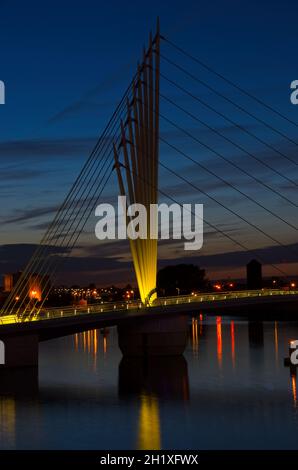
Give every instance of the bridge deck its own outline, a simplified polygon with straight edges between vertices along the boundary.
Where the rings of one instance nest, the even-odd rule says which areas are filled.
[[[95,305],[80,310],[72,308],[50,310],[43,312],[38,316],[21,322],[13,318],[2,318],[3,323],[0,327],[0,336],[20,334],[37,334],[41,341],[95,328],[100,328],[119,324],[124,321],[132,321],[138,318],[159,315],[172,315],[184,313],[209,312],[217,314],[229,313],[239,315],[249,313],[253,315],[259,314],[261,310],[271,312],[273,308],[280,314],[291,306],[291,318],[298,319],[298,291],[267,291],[240,291],[236,293],[206,294],[188,297],[173,297],[160,299],[153,307],[143,308],[138,302],[127,303],[110,303]]]

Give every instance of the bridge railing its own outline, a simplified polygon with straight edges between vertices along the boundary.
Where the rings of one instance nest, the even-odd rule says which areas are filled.
[[[0,317],[0,325],[28,321],[38,321],[66,317],[98,313],[106,313],[116,311],[134,310],[144,308],[139,299],[130,301],[102,302],[85,306],[69,306],[44,309],[37,313],[32,312],[29,316],[25,314],[20,317],[13,315]],[[259,290],[233,291],[207,293],[196,293],[186,296],[182,295],[169,297],[160,297],[155,300],[153,307],[161,307],[165,308],[170,305],[187,304],[191,303],[198,304],[205,302],[213,302],[241,298],[249,298],[273,296],[298,295],[298,290],[264,289]]]
[[[155,301],[154,305],[164,306],[178,304],[196,303],[214,301],[219,301],[231,299],[244,298],[257,297],[261,296],[284,295],[298,295],[298,290],[267,289],[261,289],[259,290],[231,291],[225,291],[210,293],[195,293],[195,294],[186,296],[180,295],[168,297],[160,297]]]
[[[58,318],[96,313],[101,313],[133,309],[139,309],[143,307],[139,299],[135,301],[102,302],[85,306],[76,305],[74,306],[66,306],[44,309],[39,312],[32,311],[31,313],[19,315],[0,316],[0,325],[3,324],[15,323],[19,322],[47,320]]]

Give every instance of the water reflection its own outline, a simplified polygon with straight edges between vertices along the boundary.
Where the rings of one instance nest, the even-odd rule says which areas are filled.
[[[217,344],[217,352],[218,364],[221,369],[222,365],[222,321],[221,317],[216,317],[216,326]]]
[[[0,442],[6,444],[7,448],[14,446],[15,442],[15,437],[16,415],[16,406],[15,399],[11,397],[0,397]]]
[[[249,351],[249,357],[252,369],[253,367],[257,373],[262,374],[264,366],[264,326],[262,321],[248,321],[248,329]]]
[[[223,316],[204,316],[199,312],[193,319],[189,318],[188,344],[183,357],[123,358],[118,346],[117,329],[94,330],[40,344],[39,393],[33,392],[24,398],[24,391],[30,382],[24,375],[14,384],[15,395],[9,395],[9,380],[0,375],[0,448],[69,448],[102,449],[117,448],[129,449],[210,448],[297,448],[298,417],[296,369],[284,369],[283,359],[288,356],[289,340],[298,338],[298,324],[294,322],[251,322]]]
[[[107,352],[108,346],[107,336],[108,338],[109,330],[105,328],[100,331],[96,329],[94,330],[90,330],[85,332],[79,333],[73,335],[74,347],[75,351],[78,352],[82,350],[90,355],[96,357],[99,351],[99,345],[100,333],[102,336],[102,350],[105,356]]]
[[[192,346],[192,348],[194,357],[198,357],[199,338],[198,329],[198,319],[196,318],[192,318],[191,338]]]
[[[103,350],[105,356],[107,352],[107,337],[104,333],[103,340]]]
[[[232,363],[234,369],[235,367],[235,328],[234,321],[231,321],[230,325],[231,341],[231,351]]]
[[[75,351],[77,351],[78,353],[79,347],[79,335],[77,334],[75,334],[73,338],[74,338],[74,345]]]
[[[159,406],[157,397],[145,393],[140,396],[140,406],[138,430],[137,441],[137,449],[142,450],[161,450],[161,436],[160,423]]]
[[[204,335],[203,334],[203,315],[201,312],[199,316],[200,324],[200,336]]]
[[[155,450],[161,448],[161,432],[159,408],[159,401],[189,401],[189,387],[187,363],[183,356],[170,356],[168,357],[153,357],[149,358],[129,357],[122,358],[119,367],[119,397],[123,400],[138,400],[139,404],[137,447],[138,449],[147,450],[151,449]]]
[[[264,346],[264,331],[263,322],[261,321],[249,321],[248,323],[248,327],[249,343],[252,349],[257,348],[262,349]]]
[[[201,336],[202,338],[203,334],[203,315],[201,312],[198,317],[192,317],[189,332],[189,340],[191,344],[192,348],[193,356],[198,359],[199,353],[199,341]]]
[[[145,393],[149,396],[155,396],[159,399],[168,400],[174,400],[185,401],[189,400],[189,386],[187,362],[183,356],[165,356],[163,357],[140,358],[138,357],[123,357],[119,366],[119,397],[123,399],[138,397]]]
[[[297,392],[296,375],[296,367],[295,370],[291,372],[291,382],[292,390],[293,402],[295,409],[297,405]]]
[[[22,368],[2,369],[0,372],[0,397],[1,395],[5,396],[10,395],[26,397],[27,396],[33,396],[37,395],[38,391],[38,368],[34,367],[26,367]]]
[[[278,367],[279,363],[279,354],[278,337],[278,323],[276,320],[274,323],[274,341],[275,355],[276,367]]]

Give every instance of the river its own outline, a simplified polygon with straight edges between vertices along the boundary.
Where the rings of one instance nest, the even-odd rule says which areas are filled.
[[[116,328],[91,331],[46,342],[40,344],[40,356],[38,389],[25,393],[30,377],[25,375],[16,392],[0,395],[0,449],[232,449],[298,449],[298,412],[296,382],[296,374],[283,364],[288,352],[289,340],[298,339],[298,322],[249,322],[235,318],[198,315],[189,320],[188,344],[183,357],[159,358],[148,360],[123,359],[118,344]]]

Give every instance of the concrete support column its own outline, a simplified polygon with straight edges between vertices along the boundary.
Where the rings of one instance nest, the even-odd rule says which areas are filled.
[[[38,335],[30,335],[10,336],[6,335],[3,337],[0,336],[0,370],[5,369],[19,367],[38,367]]]
[[[183,354],[187,340],[187,333],[188,317],[183,315],[169,318],[163,317],[133,319],[135,320],[118,326],[118,336],[119,346],[124,356],[177,356]]]

